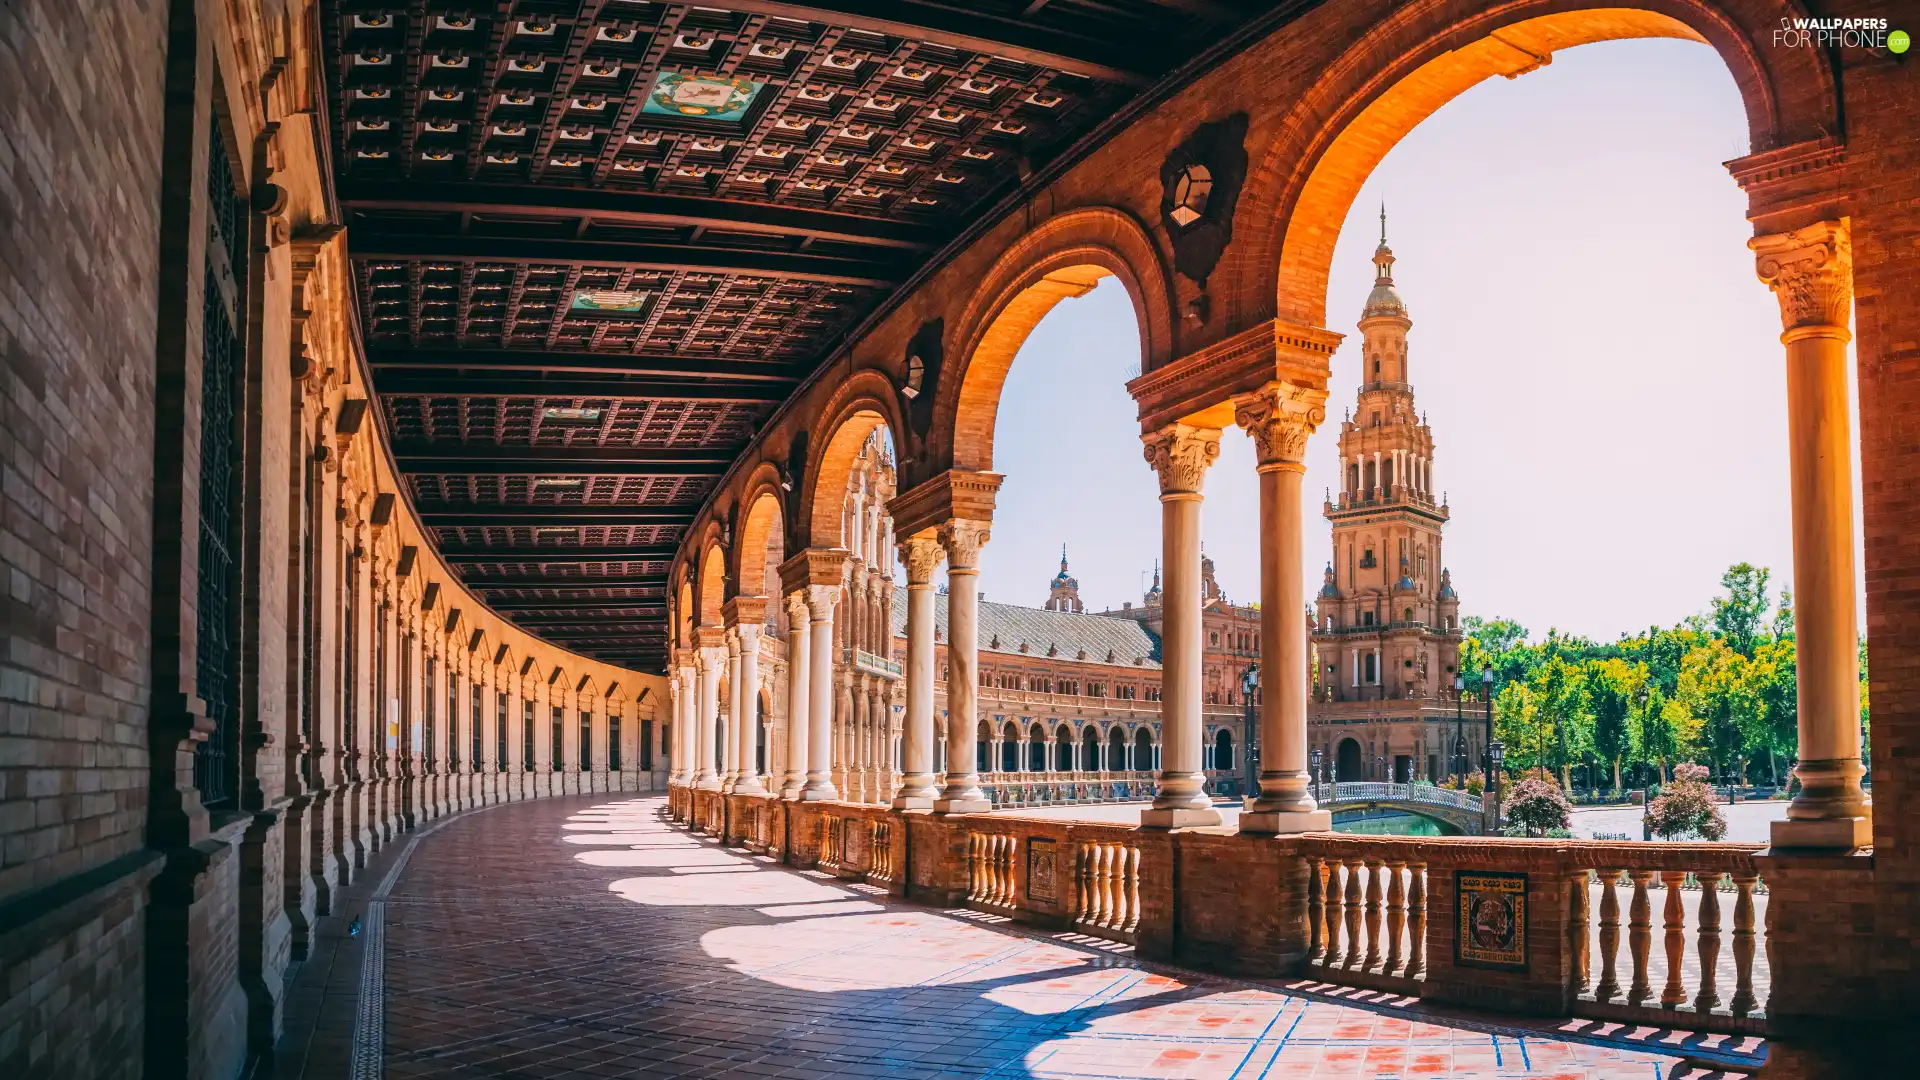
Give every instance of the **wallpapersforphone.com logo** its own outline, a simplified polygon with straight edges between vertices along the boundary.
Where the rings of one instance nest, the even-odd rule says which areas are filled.
[[[1906,53],[1911,46],[1911,37],[1907,31],[1890,29],[1888,20],[1881,18],[1814,17],[1800,18],[1782,17],[1780,27],[1773,32],[1773,44],[1778,47],[1864,48],[1882,49],[1897,55]]]

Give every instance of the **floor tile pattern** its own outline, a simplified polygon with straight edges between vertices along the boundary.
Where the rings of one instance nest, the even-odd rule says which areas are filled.
[[[391,1077],[618,1077],[1321,1078],[1553,1078],[1557,1080],[1663,1080],[1677,1059],[1672,1053],[1564,1041],[1528,1031],[1494,1033],[1144,964],[1109,950],[891,900],[861,887],[784,868],[668,826],[662,799],[538,801],[455,820],[418,846],[386,900],[386,1074]]]

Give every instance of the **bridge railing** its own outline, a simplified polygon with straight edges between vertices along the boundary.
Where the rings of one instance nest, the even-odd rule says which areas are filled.
[[[1347,781],[1322,786],[1328,803],[1396,801],[1441,806],[1474,813],[1481,813],[1481,798],[1462,791],[1439,787],[1435,785],[1363,781]]]

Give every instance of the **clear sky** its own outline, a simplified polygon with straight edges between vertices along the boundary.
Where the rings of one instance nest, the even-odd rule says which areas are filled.
[[[1575,47],[1520,80],[1491,79],[1453,101],[1405,138],[1376,170],[1352,207],[1334,257],[1327,319],[1349,339],[1334,358],[1328,421],[1310,447],[1306,578],[1313,595],[1331,544],[1319,507],[1323,489],[1337,488],[1337,422],[1355,399],[1359,375],[1357,318],[1371,284],[1370,260],[1384,198],[1398,287],[1410,310],[1410,378],[1436,438],[1435,484],[1451,495],[1447,554],[1465,614],[1514,617],[1539,636],[1550,626],[1602,639],[1704,610],[1726,566],[1742,560],[1774,568],[1776,586],[1791,583],[1784,374],[1777,304],[1755,276],[1742,195],[1721,163],[1746,152],[1745,116],[1731,75],[1707,45],[1661,39]],[[1139,358],[1134,318],[1125,291],[1111,278],[1085,297],[1060,304],[1034,331],[1011,369],[998,419],[995,468],[1006,474],[979,583],[991,600],[1040,605],[1065,542],[1089,609],[1138,599],[1161,545],[1156,480],[1142,458],[1135,409],[1122,384]],[[1207,481],[1203,534],[1223,586],[1235,600],[1258,600],[1256,489],[1251,440],[1231,429]]]

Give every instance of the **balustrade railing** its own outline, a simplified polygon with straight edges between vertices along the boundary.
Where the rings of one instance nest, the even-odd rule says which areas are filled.
[[[1481,812],[1481,798],[1462,791],[1444,788],[1436,785],[1365,781],[1343,781],[1322,786],[1328,803],[1387,801],[1396,801],[1449,807],[1473,813]]]
[[[1410,844],[1389,838],[1371,839],[1354,838],[1329,844],[1307,841],[1308,884],[1307,923],[1308,964],[1325,978],[1396,990],[1410,990],[1426,973],[1428,906],[1427,866]]]
[[[869,867],[867,873],[869,881],[881,884],[892,884],[899,881],[892,842],[893,823],[880,818],[871,822],[869,837]]]
[[[821,819],[822,834],[817,862],[820,869],[831,874],[838,874],[846,858],[846,835],[848,820],[842,817],[829,815]]]
[[[1138,927],[1141,909],[1139,891],[1140,850],[1136,847],[1118,841],[1083,841],[1078,844],[1072,879],[1072,920],[1077,929],[1131,943]]]
[[[968,876],[969,888],[967,898],[970,902],[993,908],[1014,908],[1017,896],[1015,878],[1015,857],[1018,846],[1018,837],[1006,834],[974,832],[969,835]]]

